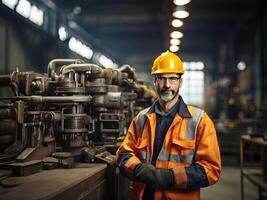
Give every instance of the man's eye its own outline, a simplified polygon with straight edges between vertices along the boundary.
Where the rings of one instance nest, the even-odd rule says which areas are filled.
[[[172,81],[177,81],[178,79],[178,77],[170,77],[169,79]]]
[[[157,77],[157,80],[161,82],[167,81],[168,80],[172,82],[177,82],[178,81],[180,77]]]

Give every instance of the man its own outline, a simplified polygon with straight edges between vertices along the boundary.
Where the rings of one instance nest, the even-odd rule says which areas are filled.
[[[117,152],[117,157],[118,165],[122,173],[133,180],[133,184],[130,188],[129,194],[131,199],[164,199],[187,200],[196,200],[200,199],[200,188],[208,186],[217,182],[221,172],[221,164],[220,153],[215,129],[213,123],[207,114],[203,111],[195,107],[186,105],[179,93],[183,81],[182,76],[184,72],[183,65],[179,57],[173,53],[168,51],[163,53],[154,61],[151,74],[153,75],[153,83],[158,94],[158,98],[151,107],[140,112],[133,120],[130,126],[126,137]]]

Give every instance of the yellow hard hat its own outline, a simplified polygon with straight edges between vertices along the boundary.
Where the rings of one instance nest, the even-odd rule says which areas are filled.
[[[184,73],[183,64],[180,58],[175,54],[171,52],[167,51],[166,51],[156,58],[153,64],[152,70],[151,73],[152,75],[156,74],[165,73],[177,73],[182,74]]]

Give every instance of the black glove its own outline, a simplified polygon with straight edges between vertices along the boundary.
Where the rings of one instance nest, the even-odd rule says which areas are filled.
[[[174,183],[174,176],[172,170],[161,168],[157,168],[151,164],[149,163],[141,163],[137,165],[134,171],[134,175],[136,180],[147,184],[154,188],[169,189],[173,187]]]

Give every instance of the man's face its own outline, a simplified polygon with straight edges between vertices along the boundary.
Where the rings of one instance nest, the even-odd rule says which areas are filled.
[[[154,85],[160,99],[165,102],[169,102],[175,98],[179,93],[179,90],[182,84],[182,79],[180,75],[173,73],[167,73],[165,74],[161,74],[155,75],[154,80]]]

